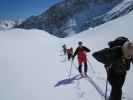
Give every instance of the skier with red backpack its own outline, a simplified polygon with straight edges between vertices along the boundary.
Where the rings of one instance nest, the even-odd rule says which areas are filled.
[[[74,53],[74,54],[72,58],[73,61],[76,55],[77,55],[79,67],[78,66],[78,70],[81,75],[82,76],[87,75],[87,68],[88,70],[87,61],[87,57],[86,53],[91,51],[89,50],[91,49],[89,49],[81,44],[84,44],[80,41],[79,40],[78,45],[79,45]],[[84,64],[84,73],[82,73],[82,64]]]
[[[73,54],[73,48],[72,47],[68,49],[67,48],[67,52],[68,60],[70,60],[72,58]]]

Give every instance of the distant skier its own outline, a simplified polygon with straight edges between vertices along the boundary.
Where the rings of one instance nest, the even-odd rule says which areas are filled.
[[[78,69],[80,74],[81,74],[81,76],[87,75],[87,68],[88,70],[87,61],[87,57],[86,53],[91,51],[89,50],[91,49],[89,49],[81,44],[83,44],[80,40],[78,43],[78,46],[74,54],[72,59],[74,60],[75,56],[77,55],[79,67]],[[82,73],[82,64],[84,64],[84,73]]]
[[[72,47],[68,49],[67,48],[67,52],[68,60],[70,60],[72,58],[73,54],[73,48]]]
[[[64,55],[68,54],[67,53],[67,49],[65,44],[62,46]]]
[[[109,43],[110,48],[106,48],[97,52],[93,53],[94,58],[98,60],[100,62],[106,65],[105,66],[105,67],[107,71],[108,76],[108,80],[110,84],[112,87],[109,100],[121,100],[122,96],[122,89],[125,79],[127,71],[130,69],[130,65],[131,61],[133,64],[133,43],[128,41],[128,39],[124,37],[120,37],[115,40],[110,42]]]

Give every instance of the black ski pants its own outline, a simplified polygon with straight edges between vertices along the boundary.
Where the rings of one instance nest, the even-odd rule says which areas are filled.
[[[84,65],[84,72],[87,73],[88,67],[87,62],[85,62]],[[81,74],[82,72],[82,64],[80,64],[78,69]]]
[[[108,77],[108,80],[112,88],[111,91],[110,95],[109,100],[121,100],[122,98],[122,88],[125,81],[126,73],[127,72],[125,72],[121,74],[120,75],[115,73],[114,71],[110,71],[110,73]]]

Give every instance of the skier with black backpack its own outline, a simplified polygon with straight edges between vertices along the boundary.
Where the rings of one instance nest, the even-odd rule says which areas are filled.
[[[109,100],[121,100],[122,96],[122,89],[125,79],[127,71],[130,69],[130,65],[131,61],[133,64],[133,43],[128,40],[127,38],[123,37],[119,37],[113,41],[109,42],[108,44],[110,48],[106,48],[101,50],[94,53],[93,52],[93,57],[100,62],[104,64],[107,72],[107,78],[112,88],[111,91],[110,95]],[[106,100],[106,97],[105,98]]]
[[[67,51],[66,45],[64,45],[66,44],[62,45],[62,47],[64,55],[66,55]]]

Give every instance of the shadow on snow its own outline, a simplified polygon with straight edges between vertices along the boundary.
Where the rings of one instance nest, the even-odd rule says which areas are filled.
[[[54,86],[54,87],[58,87],[62,85],[65,86],[63,85],[67,85],[71,84],[76,80],[78,80],[82,78],[78,76],[80,75],[77,75],[71,78],[64,79],[57,82]]]

